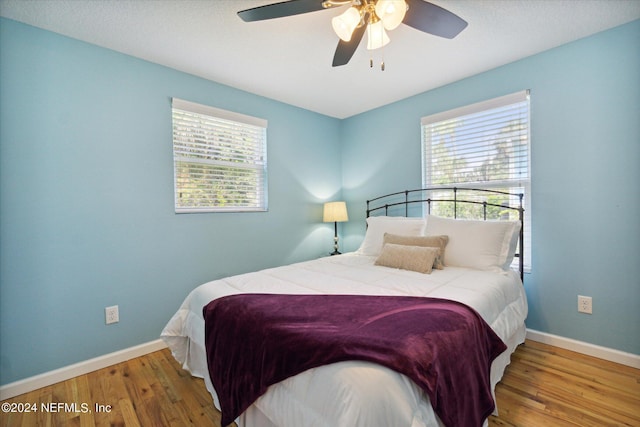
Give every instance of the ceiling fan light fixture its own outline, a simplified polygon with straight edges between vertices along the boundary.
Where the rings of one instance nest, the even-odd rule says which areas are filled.
[[[398,27],[402,22],[405,16],[407,9],[407,5],[405,0],[379,0],[375,6],[375,14],[381,19],[386,30],[392,30]]]
[[[360,45],[366,31],[368,35],[367,49],[371,50],[380,48],[391,42],[385,30],[390,31],[403,24],[425,33],[449,39],[454,38],[467,27],[468,23],[457,15],[427,0],[280,0],[269,4],[238,11],[238,16],[245,22],[261,21],[297,15],[344,6],[347,10],[332,19],[332,26],[339,39],[333,58],[332,67],[343,66],[349,62]],[[382,62],[384,70],[384,58]]]
[[[346,42],[350,41],[354,30],[358,25],[361,19],[359,10],[354,7],[349,7],[345,12],[338,16],[332,18],[332,26],[334,31],[338,36],[341,39]]]
[[[374,23],[370,23],[367,27],[367,50],[374,50],[382,47],[388,44],[390,40],[384,28],[383,24],[384,23],[380,20]]]

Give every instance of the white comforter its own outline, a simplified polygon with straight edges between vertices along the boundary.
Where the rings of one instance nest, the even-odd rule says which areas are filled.
[[[217,397],[210,382],[206,364],[203,307],[212,300],[227,295],[242,293],[410,295],[451,299],[473,307],[510,348],[494,361],[491,374],[492,388],[499,381],[512,353],[517,345],[524,341],[524,320],[527,314],[527,305],[523,286],[516,272],[492,272],[450,267],[434,271],[429,275],[373,265],[374,257],[352,254],[345,254],[216,280],[202,285],[191,292],[161,334],[176,359],[194,376],[203,377],[218,407]],[[385,367],[365,362],[343,362],[312,369],[274,385],[247,410],[237,421],[241,426],[252,427],[277,426],[281,427],[322,426],[411,427],[440,425],[426,395],[408,378]]]

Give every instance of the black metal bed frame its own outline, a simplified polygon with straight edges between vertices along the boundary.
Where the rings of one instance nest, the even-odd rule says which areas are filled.
[[[427,204],[427,214],[431,214],[431,202],[438,202],[453,203],[454,220],[457,218],[457,212],[458,204],[471,204],[483,206],[483,219],[487,221],[487,207],[497,207],[508,210],[517,211],[520,223],[519,250],[515,255],[519,260],[519,269],[521,281],[523,280],[524,268],[524,216],[523,199],[524,195],[521,193],[513,193],[487,189],[460,187],[429,187],[420,189],[408,190],[392,193],[377,197],[366,201],[367,206],[366,213],[367,218],[373,213],[378,212],[384,209],[384,215],[389,215],[389,208],[399,206],[404,206],[404,216],[409,217],[409,205],[416,204]],[[469,192],[488,195],[499,195],[514,196],[518,197],[519,202],[518,207],[507,205],[492,203],[485,201],[458,199],[458,191]],[[453,191],[453,198],[440,198],[424,197],[425,193],[428,194],[434,191]],[[385,199],[392,199],[404,193],[404,200],[388,203],[384,203]],[[410,195],[418,194],[416,198],[411,198]]]

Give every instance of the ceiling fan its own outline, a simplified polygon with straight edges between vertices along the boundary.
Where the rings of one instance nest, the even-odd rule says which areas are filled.
[[[371,50],[379,48],[387,44],[390,40],[386,32],[395,28],[401,23],[430,34],[450,39],[454,38],[468,25],[466,21],[446,9],[423,0],[289,0],[239,11],[238,15],[246,22],[258,21],[295,15],[327,9],[338,6],[351,5],[344,13],[331,19],[333,28],[340,39],[334,55],[332,67],[347,65],[367,31],[367,48]]]

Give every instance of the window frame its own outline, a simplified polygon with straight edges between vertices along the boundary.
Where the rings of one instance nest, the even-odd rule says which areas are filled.
[[[515,93],[460,107],[426,116],[421,118],[421,163],[423,188],[436,187],[456,187],[462,190],[466,188],[481,188],[506,191],[513,193],[524,192],[524,235],[525,249],[524,268],[525,272],[531,272],[531,232],[532,228],[531,215],[531,115],[530,90],[523,90]],[[443,182],[434,182],[432,169],[430,163],[430,155],[435,149],[430,144],[427,132],[432,128],[446,121],[459,120],[462,125],[465,118],[469,119],[471,116],[505,108],[521,104],[525,111],[526,130],[519,135],[526,138],[526,151],[521,155],[526,156],[526,167],[523,167],[526,176],[516,176],[511,178],[494,180],[476,180],[462,181],[454,179]],[[491,142],[482,142],[486,147],[490,147]],[[515,198],[510,204],[517,204]],[[459,170],[454,168],[446,171]],[[460,143],[457,148],[464,145]],[[452,144],[455,145],[455,139]]]
[[[172,137],[174,172],[174,209],[176,213],[233,212],[268,212],[267,135],[267,120],[188,101],[172,97]],[[244,177],[246,181],[243,185],[233,178],[221,179],[224,173]],[[185,177],[179,173],[181,169],[189,169]],[[182,199],[184,193],[189,193],[187,203]],[[202,178],[197,178],[196,170],[201,171]],[[229,195],[230,201],[220,200]],[[243,192],[248,193],[243,196],[235,195]]]

